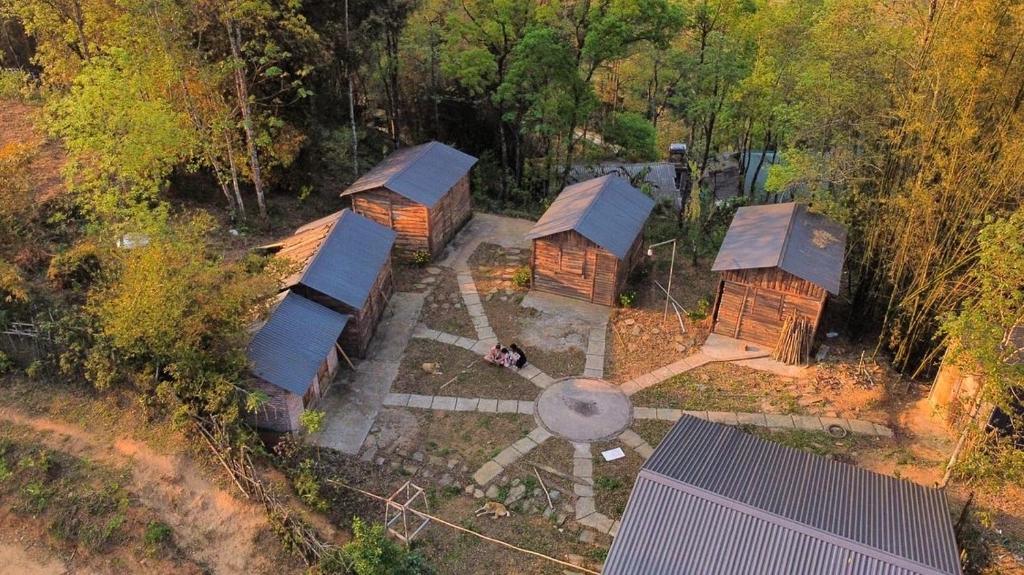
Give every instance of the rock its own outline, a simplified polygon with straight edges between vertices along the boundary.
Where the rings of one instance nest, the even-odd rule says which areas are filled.
[[[502,296],[498,298],[500,299],[498,300],[505,302],[503,301],[508,301],[508,297],[506,296]]]
[[[439,364],[430,362],[426,362],[421,365],[421,369],[426,373],[434,375],[440,373],[439,368]]]
[[[651,333],[656,335],[661,333],[661,330],[658,328],[652,328],[651,331]]]
[[[465,487],[464,492],[468,495],[469,495],[473,494],[474,490],[474,485],[470,484]]]
[[[499,493],[499,489],[497,485],[492,484],[486,492],[486,496],[490,499],[497,499]]]
[[[641,330],[639,326],[635,326],[631,332],[632,336],[638,336],[641,334]]]
[[[413,288],[419,290],[426,288],[426,285],[425,285],[421,283],[417,283],[413,285]]]
[[[563,525],[566,521],[568,518],[568,514],[564,513],[558,513],[555,517],[555,524],[559,526]]]
[[[685,346],[681,345],[675,345],[675,351],[678,352],[684,352],[686,348]]]
[[[439,478],[438,483],[440,486],[445,487],[453,483],[454,477],[450,474],[446,473]]]
[[[636,323],[635,319],[631,318],[624,320],[624,325],[631,326],[635,324]]]
[[[536,497],[538,498],[543,497],[544,493],[542,489],[538,487],[532,491],[531,495],[532,497]]]
[[[517,478],[513,480],[511,484],[513,487],[521,484],[521,480],[518,478]]]
[[[369,462],[373,460],[375,456],[377,451],[377,447],[372,447],[368,449],[361,455],[360,460],[364,462]]]
[[[428,479],[432,477],[433,475],[432,471],[426,468],[425,468],[421,471],[420,476],[423,478]]]
[[[386,461],[384,457],[377,457],[375,461],[376,465],[380,466],[384,465]]]
[[[554,510],[553,509],[549,507],[544,510],[543,515],[545,518],[550,519],[552,518],[554,514]]]
[[[425,458],[425,455],[421,452],[416,452],[411,455],[412,459],[418,462],[423,462]]]
[[[434,467],[444,467],[446,463],[444,459],[438,456],[430,455],[428,459],[429,464]]]
[[[561,495],[561,492],[555,489],[553,489],[549,491],[549,495],[552,502],[557,502]]]
[[[523,485],[516,485],[510,489],[509,493],[505,500],[505,504],[508,505],[514,503],[518,501],[524,497],[527,488]]]
[[[407,464],[402,466],[402,472],[409,476],[415,475],[419,471],[419,467],[411,464]]]
[[[427,277],[423,279],[420,281],[424,284],[433,284],[437,281],[435,277]]]
[[[434,266],[431,266],[426,268],[426,272],[432,275],[436,275],[443,271],[439,268]]]
[[[472,493],[474,498],[479,499],[483,498],[486,495],[483,491],[478,488],[474,488]]]
[[[447,469],[452,470],[458,465],[459,461],[458,459],[449,459],[447,463]]]

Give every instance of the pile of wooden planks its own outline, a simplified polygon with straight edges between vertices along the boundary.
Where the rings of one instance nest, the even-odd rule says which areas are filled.
[[[813,329],[810,322],[806,318],[790,316],[784,320],[778,341],[771,356],[776,360],[791,365],[809,363],[811,348],[813,341]]]

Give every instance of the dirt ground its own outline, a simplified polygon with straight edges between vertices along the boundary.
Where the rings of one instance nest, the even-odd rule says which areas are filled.
[[[530,362],[549,375],[556,378],[582,373],[585,364],[586,330],[566,322],[561,318],[546,315],[536,309],[521,305],[529,288],[516,286],[511,280],[515,270],[528,266],[530,259],[529,250],[509,248],[483,242],[469,259],[474,280],[490,324],[501,343],[517,342],[527,353]]]
[[[498,367],[483,361],[479,354],[450,345],[428,340],[412,339],[402,359],[398,374],[391,388],[393,393],[410,393],[433,395],[532,400],[540,392],[534,384],[509,369]],[[423,368],[424,364],[432,364],[434,368],[430,373]]]
[[[708,315],[713,304],[718,280],[717,275],[710,272],[710,260],[700,260],[695,268],[678,253],[673,272],[671,295],[685,311],[694,314],[692,318],[683,313],[677,316],[671,304],[665,319],[665,293],[657,285],[667,286],[668,264],[659,252],[657,261],[646,266],[649,271],[629,287],[638,297],[632,308],[616,308],[610,323],[605,368],[606,378],[617,383],[648,373],[693,353],[707,337],[709,323],[697,313],[704,309]]]
[[[303,572],[301,561],[285,553],[271,531],[261,508],[235,498],[229,487],[210,480],[210,470],[195,461],[169,428],[155,425],[143,426],[129,410],[119,411],[114,403],[78,399],[73,394],[59,393],[52,397],[40,397],[40,391],[7,380],[0,390],[0,420],[28,430],[46,447],[79,458],[126,471],[129,481],[128,490],[139,505],[171,528],[177,545],[185,557],[200,567],[196,572],[229,573]],[[74,554],[74,565],[84,565],[99,572],[121,573],[121,565],[110,556],[92,564],[87,553]],[[130,436],[130,430],[145,428],[164,437],[163,441],[147,442],[144,437]],[[124,565],[128,572],[151,572],[143,556],[135,571]],[[84,418],[87,424],[78,424],[77,418]]]
[[[592,444],[592,452],[594,456],[594,466],[593,470],[595,501],[598,510],[613,519],[621,519],[623,513],[635,480],[645,460],[634,451],[617,440]],[[621,447],[626,457],[611,461],[605,461],[600,453],[617,447]]]
[[[788,413],[805,413],[804,407],[800,405],[800,395],[804,386],[799,381],[729,363],[713,363],[681,374],[637,393],[632,398],[634,405],[650,407],[670,407],[688,410]]]

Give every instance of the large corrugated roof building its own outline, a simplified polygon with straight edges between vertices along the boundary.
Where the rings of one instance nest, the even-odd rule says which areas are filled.
[[[735,574],[866,575],[961,575],[959,556],[944,492],[876,473],[764,440],[731,427],[684,415],[664,439],[639,474],[603,571],[604,575],[731,575]]]

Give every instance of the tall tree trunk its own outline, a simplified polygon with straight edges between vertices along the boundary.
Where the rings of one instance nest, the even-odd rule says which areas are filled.
[[[766,126],[765,138],[760,157],[751,179],[750,193],[751,197],[755,197],[755,193],[757,178],[758,178],[764,164],[765,158],[771,145],[771,128]]]
[[[239,208],[239,212],[243,221],[245,218],[245,207],[240,189],[237,166],[234,155],[231,139],[225,137],[226,153],[229,163],[229,168],[233,191],[235,196],[236,202]]]
[[[242,116],[250,165],[251,177],[257,197],[260,218],[266,221],[267,217],[264,188],[262,180],[254,126],[249,99],[249,93],[240,46],[240,34],[237,27],[232,19],[227,19],[226,23],[230,47],[234,61],[234,74],[236,94]]]
[[[356,123],[354,100],[354,91],[350,64],[351,54],[349,43],[350,24],[349,15],[349,5],[348,0],[344,0],[345,36],[345,48],[346,52],[345,61],[345,72],[347,81],[348,95],[348,100],[350,119],[352,142],[353,177],[358,177],[359,173],[358,140],[358,135]]]

